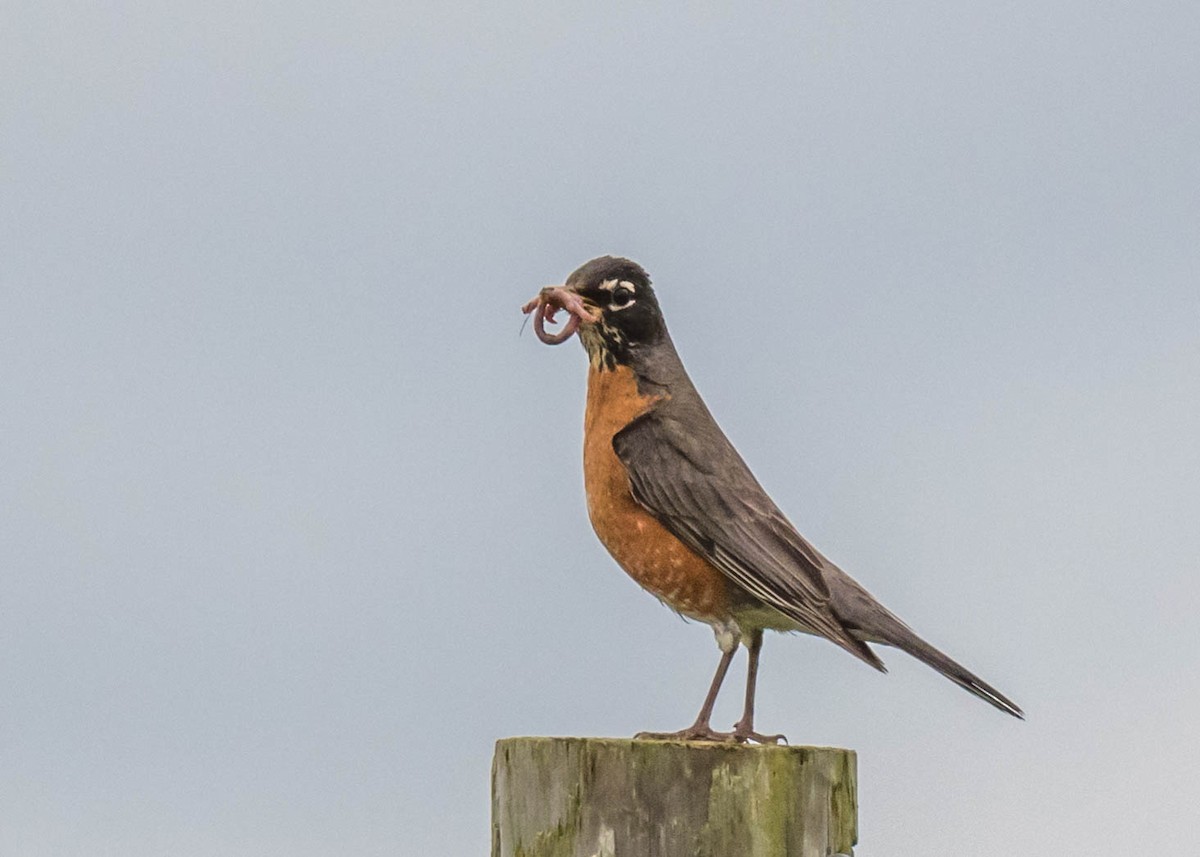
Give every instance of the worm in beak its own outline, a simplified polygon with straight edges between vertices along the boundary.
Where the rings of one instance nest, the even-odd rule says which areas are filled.
[[[553,345],[561,344],[571,337],[578,329],[582,322],[594,322],[599,320],[586,306],[578,294],[561,286],[547,286],[521,308],[524,314],[533,313],[535,333],[542,342]],[[549,333],[544,325],[548,321],[553,323],[559,309],[566,311],[569,317],[557,333]]]

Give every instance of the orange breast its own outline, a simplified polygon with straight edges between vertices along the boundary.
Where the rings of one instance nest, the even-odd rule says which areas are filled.
[[[731,601],[728,581],[721,573],[677,539],[633,499],[626,472],[612,447],[613,436],[656,402],[657,398],[640,395],[634,374],[628,367],[620,366],[612,369],[590,369],[585,419],[584,474],[589,514],[594,530],[614,559],[635,581],[677,611],[702,620],[729,618]]]

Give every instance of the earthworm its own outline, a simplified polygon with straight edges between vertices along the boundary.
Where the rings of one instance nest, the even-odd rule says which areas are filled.
[[[543,343],[554,345],[561,344],[571,337],[578,329],[581,322],[593,322],[597,320],[588,309],[578,294],[561,286],[547,286],[521,308],[525,314],[534,313],[534,332]],[[549,333],[544,326],[546,321],[553,323],[558,309],[567,310],[568,317],[562,328],[556,333]]]

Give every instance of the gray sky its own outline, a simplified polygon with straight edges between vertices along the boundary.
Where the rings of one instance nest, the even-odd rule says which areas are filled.
[[[1003,716],[900,653],[885,651],[886,677],[814,638],[768,637],[759,697],[762,729],[859,750],[861,855],[1176,852],[1200,796],[1197,558],[1200,554],[1200,8],[1183,3],[1037,2],[716,4],[368,3],[15,3],[0,8],[0,746],[0,855],[461,855],[486,853],[491,742],[515,734],[624,735],[690,723],[718,655],[707,628],[683,623],[621,574],[589,532],[579,466],[585,359],[577,345],[551,350],[519,331],[521,302],[598,253],[628,254],[650,269],[677,344],[708,403],[759,477],[803,532],[921,632],[1024,705],[1027,724]],[[732,688],[715,723],[736,720],[738,692]]]

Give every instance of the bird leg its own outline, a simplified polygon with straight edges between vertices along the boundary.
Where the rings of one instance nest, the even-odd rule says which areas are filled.
[[[694,724],[680,731],[667,733],[641,732],[634,736],[637,740],[730,741],[735,738],[734,733],[724,733],[713,730],[710,725],[711,715],[721,686],[736,651],[736,643],[723,653],[705,700]]]
[[[786,737],[782,735],[764,735],[753,731],[754,709],[758,663],[763,640],[763,630],[757,629],[751,632],[748,643],[748,668],[744,711],[741,719],[734,727],[732,738],[739,743],[755,742],[765,744],[777,744],[781,741],[787,743]]]

